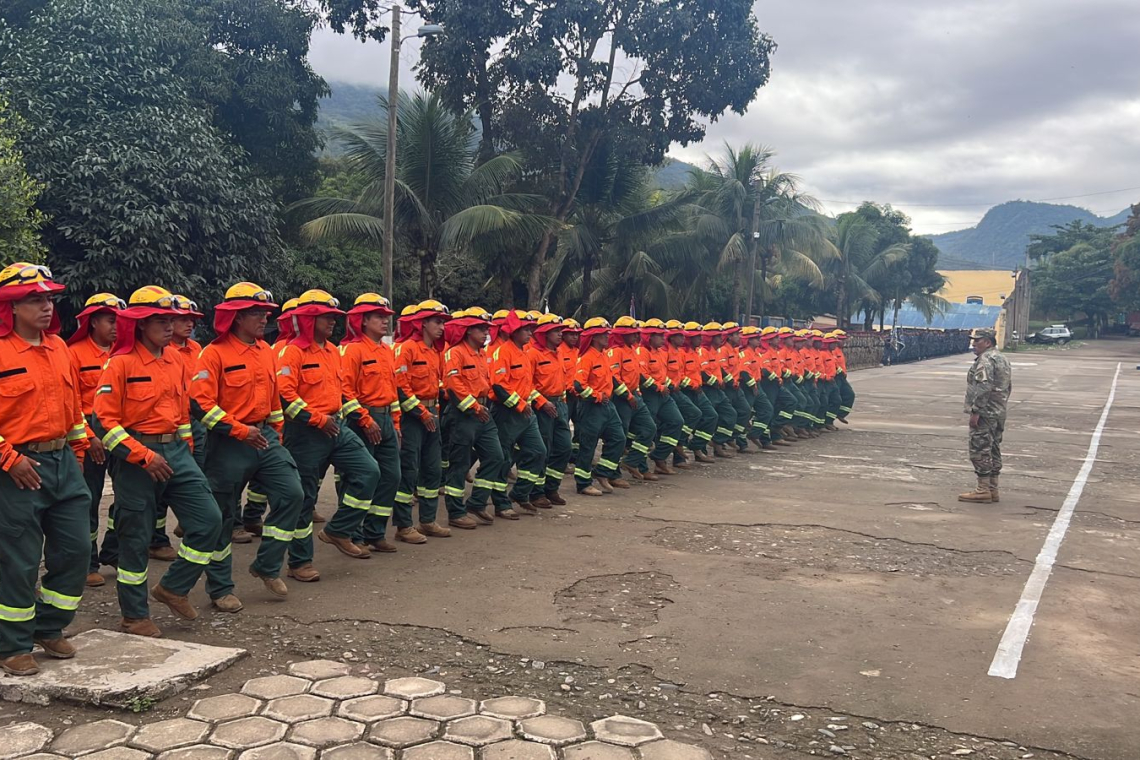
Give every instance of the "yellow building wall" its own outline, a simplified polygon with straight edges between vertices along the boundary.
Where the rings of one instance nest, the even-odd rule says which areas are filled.
[[[1013,292],[1015,281],[1011,272],[999,270],[964,270],[960,271],[944,271],[939,273],[947,280],[947,283],[937,294],[953,303],[967,303],[967,297],[980,295],[985,305],[1003,306],[1006,298]]]

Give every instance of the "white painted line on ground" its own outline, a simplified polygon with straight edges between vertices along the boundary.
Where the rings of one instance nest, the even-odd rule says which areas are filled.
[[[1114,400],[1121,364],[1117,364],[1110,391],[1081,467],[1035,561],[1034,567],[1002,637],[988,672],[990,676],[1012,679],[1016,676],[1023,649],[1033,623],[1033,619],[1062,542],[1070,524],[1072,515],[1085,487],[1095,461],[1102,433]]]

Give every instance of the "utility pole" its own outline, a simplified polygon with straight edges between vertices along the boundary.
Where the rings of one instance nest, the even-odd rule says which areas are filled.
[[[399,66],[401,9],[399,5],[393,5],[392,10],[390,73],[387,98],[388,102],[388,123],[384,187],[383,254],[383,274],[385,295],[394,305],[394,204],[396,161],[397,118],[399,91]]]
[[[758,199],[754,204],[750,253],[749,276],[749,282],[746,312],[742,320],[742,324],[748,324],[752,314],[755,290],[756,267],[759,243],[759,229],[761,210],[761,204]],[[761,314],[761,322],[763,322],[763,314]]]

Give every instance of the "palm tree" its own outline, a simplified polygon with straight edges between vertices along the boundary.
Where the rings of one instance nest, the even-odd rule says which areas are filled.
[[[844,328],[848,326],[852,312],[851,304],[852,296],[866,306],[881,304],[882,296],[870,283],[881,281],[890,268],[908,255],[909,247],[904,244],[894,244],[882,250],[877,250],[878,233],[873,225],[857,214],[848,211],[838,217],[827,242],[828,246],[833,249],[833,257],[825,271],[833,281],[836,295],[836,314],[838,325]]]
[[[397,116],[398,142],[395,213],[398,258],[401,250],[417,257],[420,271],[419,293],[424,297],[432,298],[437,282],[437,267],[474,245],[483,245],[515,235],[539,236],[551,226],[551,220],[532,211],[543,202],[540,197],[506,191],[522,174],[522,165],[517,155],[502,154],[477,165],[478,141],[471,114],[449,111],[437,95],[400,96]],[[380,246],[383,238],[383,193],[388,119],[379,118],[367,123],[332,130],[332,137],[344,145],[347,165],[365,181],[364,189],[353,199],[318,197],[293,203],[289,210],[311,218],[301,226],[301,235],[309,241],[347,240]],[[384,113],[390,105],[384,96],[377,97]]]

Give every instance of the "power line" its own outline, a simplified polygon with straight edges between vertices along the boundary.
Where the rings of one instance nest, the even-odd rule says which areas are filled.
[[[891,205],[901,207],[927,207],[934,208],[957,207],[987,207],[999,205],[1008,201],[1008,199],[1001,201],[978,203],[949,203],[939,204],[917,203],[900,203]],[[1140,186],[1101,191],[1076,195],[1045,198],[1026,201],[1029,202],[1045,202],[1061,200],[1066,200],[1140,190]],[[859,201],[828,199],[817,199],[824,203],[832,203],[858,206],[867,201]]]

